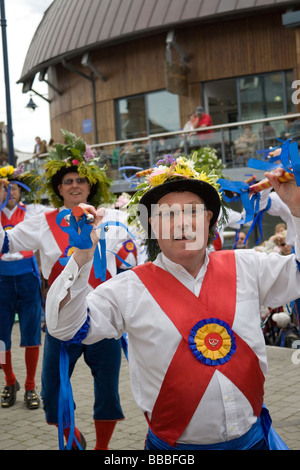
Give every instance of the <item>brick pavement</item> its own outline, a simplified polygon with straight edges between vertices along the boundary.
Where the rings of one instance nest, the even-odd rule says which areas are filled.
[[[300,365],[293,364],[292,359],[293,350],[273,347],[268,347],[269,369],[265,389],[265,402],[269,409],[273,420],[274,427],[287,444],[291,450],[300,450]],[[22,389],[18,392],[16,404],[7,410],[0,407],[0,450],[58,450],[57,429],[46,424],[42,407],[37,410],[28,410],[23,402],[25,373],[24,368],[24,350],[19,347],[19,325],[15,323],[13,331],[13,345],[12,349],[14,369]],[[142,450],[147,429],[145,418],[134,402],[130,389],[128,365],[125,358],[122,363],[120,382],[120,395],[123,408],[126,419],[118,423],[110,444],[110,450]],[[89,369],[81,358],[75,368],[72,379],[73,394],[77,407],[75,417],[77,426],[83,433],[87,441],[87,449],[92,450],[95,443],[95,436],[92,416],[93,396],[93,381]],[[37,376],[37,391],[40,392],[40,377],[43,347],[41,353]],[[0,370],[0,390],[5,386],[3,371]]]

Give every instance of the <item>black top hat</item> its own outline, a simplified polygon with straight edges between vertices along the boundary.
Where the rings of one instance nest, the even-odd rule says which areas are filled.
[[[179,178],[167,181],[162,184],[149,189],[141,198],[139,202],[139,218],[142,225],[149,235],[151,234],[151,227],[148,220],[151,214],[151,205],[157,204],[160,198],[171,192],[177,192],[188,191],[197,194],[202,200],[207,210],[212,211],[213,215],[210,221],[210,228],[213,227],[217,220],[220,212],[221,204],[219,195],[215,188],[210,184],[204,181],[196,179]],[[145,206],[147,210],[145,212],[144,208]]]

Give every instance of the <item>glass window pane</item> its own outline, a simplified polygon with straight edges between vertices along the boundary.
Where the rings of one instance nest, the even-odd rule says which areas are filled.
[[[296,106],[293,102],[292,99],[292,95],[295,90],[296,89],[292,89],[292,84],[294,80],[294,76],[293,71],[287,71],[286,74],[286,90],[287,108],[286,112],[296,113]]]
[[[236,85],[236,79],[230,79],[220,80],[204,83],[204,102],[208,104],[207,109],[204,110],[211,115],[213,125],[224,124],[230,122],[234,122],[238,120],[237,94]]]
[[[166,91],[162,91],[160,92],[152,93],[147,95],[148,118],[149,130],[150,134],[170,132],[180,129],[179,104],[179,100],[178,95],[172,94]]]
[[[118,139],[122,140],[136,138],[142,136],[147,135],[146,126],[146,119],[145,100],[144,96],[139,96],[133,97],[118,100],[119,127],[118,132]]]
[[[284,114],[284,76],[282,72],[271,74],[264,77],[263,76],[264,96],[265,116],[268,117],[282,115]]]
[[[240,98],[240,104],[241,120],[247,120],[256,119],[264,117],[263,94],[263,78],[258,76],[252,76],[250,77],[245,77],[238,80],[238,86]]]

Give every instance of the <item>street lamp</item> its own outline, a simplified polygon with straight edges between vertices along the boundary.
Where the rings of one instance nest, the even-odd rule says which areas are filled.
[[[30,99],[27,105],[26,104],[26,108],[27,108],[32,111],[36,111],[34,110],[39,106],[35,104],[32,98],[32,95],[30,95]]]
[[[14,153],[13,141],[12,122],[11,113],[10,90],[9,77],[8,56],[7,47],[6,26],[5,9],[4,0],[0,0],[0,11],[2,35],[3,58],[4,66],[5,85],[6,95],[6,101],[7,121],[8,143],[9,163],[14,166],[15,162]]]

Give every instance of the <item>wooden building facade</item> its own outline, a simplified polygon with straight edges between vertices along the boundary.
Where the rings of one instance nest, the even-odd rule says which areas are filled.
[[[89,144],[94,144],[147,135],[152,125],[153,131],[170,131],[182,128],[188,116],[200,104],[212,115],[214,124],[278,115],[300,111],[299,105],[292,102],[293,85],[300,76],[300,23],[287,27],[282,23],[286,12],[297,12],[298,1],[238,0],[113,0],[109,2],[104,0],[55,0],[46,12],[29,49],[20,81],[24,92],[32,91],[34,77],[40,72],[40,79],[46,79],[49,85],[51,133],[55,141],[61,141],[60,128],[69,129],[85,138]],[[156,98],[162,109],[167,98],[169,116],[175,119],[170,129],[166,124],[156,125],[160,120],[159,115],[149,115],[149,106],[146,101],[133,99],[162,92]],[[172,65],[184,73],[186,80],[181,88],[169,91],[165,68],[171,56]],[[134,117],[135,133],[121,133],[128,123],[123,123],[130,118],[129,111],[122,111],[123,100],[133,108],[131,113]],[[62,35],[58,23],[63,15],[66,32]],[[144,120],[144,113],[151,125],[139,124],[139,119]]]

